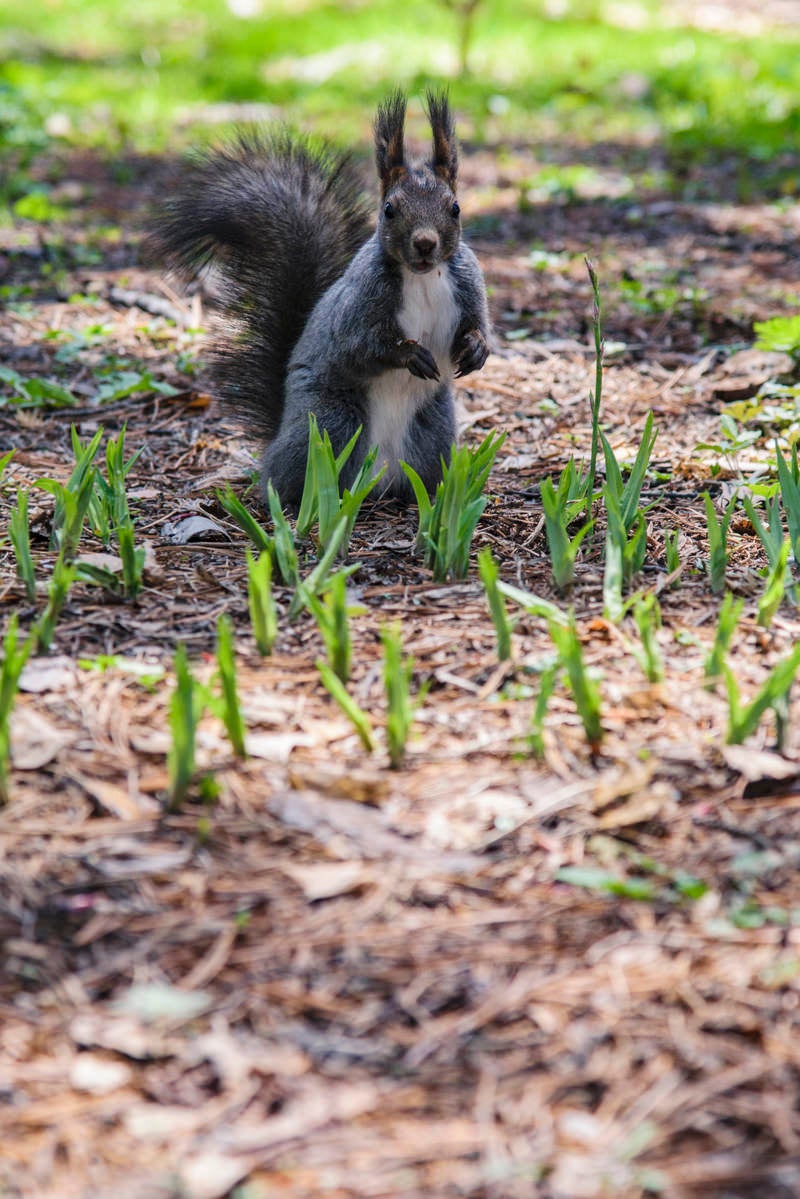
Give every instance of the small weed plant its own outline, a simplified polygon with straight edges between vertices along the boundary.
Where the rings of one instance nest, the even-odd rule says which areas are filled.
[[[587,521],[574,536],[570,536],[568,529],[576,501],[571,500],[571,484],[576,476],[573,460],[570,461],[559,478],[558,486],[554,487],[552,480],[548,477],[541,483],[541,495],[544,514],[546,535],[555,583],[560,592],[567,589],[573,584],[575,562],[580,545],[593,526],[593,521]],[[578,505],[578,512],[583,507],[582,500]]]
[[[724,667],[729,709],[729,719],[726,740],[727,744],[740,744],[755,732],[764,714],[771,709],[775,713],[778,749],[782,751],[785,732],[789,692],[800,664],[800,645],[796,645],[792,652],[776,665],[753,699],[747,704],[742,703],[738,684],[729,665]]]
[[[171,734],[171,744],[167,759],[169,782],[170,808],[177,809],[185,800],[195,772],[195,755],[197,726],[203,708],[205,688],[193,677],[189,668],[185,647],[179,644],[174,659],[175,687],[170,698],[169,707],[169,723]]]
[[[5,803],[9,800],[8,783],[8,773],[10,758],[10,720],[18,689],[19,679],[32,647],[32,639],[20,640],[17,614],[12,614],[2,644],[3,657],[0,666],[0,803]]]
[[[272,588],[272,557],[269,551],[263,550],[256,559],[248,546],[246,553],[248,576],[248,596],[250,617],[258,651],[263,656],[267,656],[271,653],[278,634],[278,612]]]
[[[314,616],[325,644],[329,664],[342,683],[346,683],[350,677],[351,655],[352,651],[349,620],[350,616],[364,613],[367,609],[360,605],[348,604],[347,589],[347,572],[340,571],[329,577],[326,593],[320,598],[310,592],[306,593],[305,603]]]
[[[655,684],[664,680],[664,662],[657,638],[657,632],[661,627],[661,610],[656,596],[650,593],[637,599],[633,605],[633,616],[640,636],[640,645],[633,647],[633,653],[639,663],[648,682]]]
[[[508,615],[504,599],[499,590],[499,569],[489,547],[484,547],[478,554],[478,569],[484,588],[495,631],[498,657],[500,661],[510,660],[512,654],[512,637],[513,625]]]
[[[409,733],[413,722],[415,710],[422,696],[418,695],[416,702],[411,699],[410,685],[413,674],[413,658],[403,656],[401,631],[398,625],[384,627],[381,631],[381,640],[383,647],[383,675],[387,704],[386,727],[387,746],[392,769],[397,769],[402,765]]]
[[[316,665],[322,682],[326,689],[353,725],[365,749],[370,753],[374,751],[374,741],[371,724],[368,716],[350,695],[345,686],[338,677],[332,667],[322,659],[316,659]]]
[[[704,672],[707,681],[705,689],[712,689],[723,675],[725,666],[725,660],[742,613],[745,601],[741,598],[735,598],[731,592],[726,592],[720,610],[716,627],[714,641],[705,661]]]
[[[234,628],[230,617],[227,613],[222,613],[218,619],[217,630],[217,661],[221,693],[221,716],[234,752],[236,756],[243,759],[247,756],[245,742],[245,728],[238,697],[236,676]]]
[[[335,455],[327,431],[320,432],[315,415],[310,412],[308,452],[303,492],[295,529],[296,536],[300,541],[309,536],[316,523],[319,546],[323,549],[328,545],[343,518],[346,522],[344,536],[339,545],[344,552],[348,547],[357,517],[364,500],[377,485],[385,472],[386,466],[376,473],[374,469],[379,450],[373,446],[367,453],[351,487],[340,491],[340,476],[362,432],[360,426],[339,455]]]
[[[33,603],[36,597],[35,569],[31,553],[28,509],[29,491],[25,488],[20,488],[17,494],[17,503],[10,513],[9,526],[9,533],[15,557],[17,574],[24,585],[27,599]]]
[[[738,497],[735,493],[726,505],[721,518],[718,518],[713,502],[707,491],[702,493],[705,506],[709,547],[708,574],[712,590],[716,595],[724,590],[726,581],[726,570],[729,559],[727,540],[730,525],[736,506]]]
[[[473,534],[487,501],[483,491],[497,454],[505,439],[505,434],[490,433],[477,449],[452,447],[449,464],[442,463],[443,477],[437,486],[433,502],[416,471],[405,462],[401,465],[413,488],[419,511],[417,546],[422,552],[426,565],[433,570],[434,580],[463,579],[468,575],[469,555]]]

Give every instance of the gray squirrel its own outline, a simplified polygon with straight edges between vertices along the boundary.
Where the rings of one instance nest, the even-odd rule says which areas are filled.
[[[371,445],[379,446],[377,466],[387,463],[382,492],[407,502],[414,495],[398,461],[408,461],[432,493],[456,436],[452,379],[482,368],[488,355],[489,324],[485,288],[477,259],[461,238],[460,209],[456,196],[458,153],[452,114],[445,94],[426,93],[426,109],[434,139],[429,161],[408,161],[404,145],[406,97],[398,90],[379,107],[374,122],[375,152],[382,193],[377,228],[370,236],[369,215],[351,159],[288,133],[241,133],[234,145],[204,153],[175,195],[167,200],[150,248],[186,276],[213,265],[229,328],[211,354],[217,388],[228,409],[268,442],[260,470],[263,496],[270,480],[284,504],[296,507],[303,492],[311,411],[338,454],[360,425],[363,431],[340,477],[342,487],[351,483]]]

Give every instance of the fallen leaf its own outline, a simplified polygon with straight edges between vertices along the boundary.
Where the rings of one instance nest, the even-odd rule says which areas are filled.
[[[71,731],[60,729],[40,713],[26,706],[20,706],[12,712],[10,721],[11,743],[11,755],[14,766],[20,770],[37,770],[53,760],[63,748],[74,743],[78,737]]]
[[[39,694],[46,692],[56,692],[65,690],[75,685],[78,670],[73,660],[65,656],[37,657],[29,659],[22,671],[19,680],[19,689],[25,692]]]
[[[122,1062],[89,1053],[80,1053],[75,1058],[70,1069],[70,1084],[77,1090],[99,1095],[107,1094],[124,1086],[130,1081],[132,1072],[129,1066]]]
[[[309,902],[332,897],[350,892],[373,880],[373,872],[365,868],[363,862],[340,862],[303,865],[287,863],[281,866],[281,871],[299,884]]]

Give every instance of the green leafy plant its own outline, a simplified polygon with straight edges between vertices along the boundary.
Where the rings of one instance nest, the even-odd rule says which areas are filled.
[[[387,702],[386,733],[391,769],[398,769],[402,764],[409,732],[414,718],[414,713],[421,697],[417,696],[416,703],[410,697],[410,684],[413,674],[413,658],[403,656],[401,631],[398,625],[382,627],[380,636],[383,647],[383,675]]]
[[[767,351],[775,351],[789,354],[792,358],[796,367],[800,365],[800,314],[789,316],[775,317],[765,321],[755,323],[754,328],[757,338],[754,344],[756,349]]]
[[[744,599],[735,599],[731,592],[726,592],[721,606],[718,618],[714,641],[704,663],[704,673],[707,681],[705,689],[712,689],[723,674],[727,654],[734,634],[738,625],[744,605]]]
[[[525,591],[504,583],[499,583],[498,588],[505,597],[519,604],[529,613],[546,620],[550,636],[558,656],[558,666],[565,670],[569,684],[569,688],[577,707],[587,739],[594,750],[599,744],[603,735],[601,720],[601,699],[599,689],[586,667],[573,611],[566,613],[550,602]]]
[[[242,759],[247,756],[245,744],[245,728],[238,699],[236,679],[235,644],[233,625],[230,616],[226,613],[220,613],[217,625],[217,643],[216,652],[221,690],[221,714],[227,733],[235,754]]]
[[[570,511],[574,504],[570,502],[570,491],[575,472],[569,472],[569,464],[560,477],[558,487],[554,487],[551,478],[544,479],[541,485],[541,495],[545,521],[546,534],[554,578],[557,588],[562,591],[573,584],[575,561],[580,545],[593,526],[593,521],[586,522],[573,538],[569,536]]]
[[[180,806],[186,797],[195,772],[196,731],[204,702],[205,690],[192,674],[189,668],[185,647],[181,644],[177,648],[174,659],[175,687],[169,701],[169,723],[171,734],[171,743],[167,759],[169,782],[170,808],[174,809]]]
[[[707,491],[702,493],[706,514],[709,549],[708,571],[712,591],[717,594],[725,588],[726,569],[729,558],[727,547],[727,537],[730,524],[737,503],[738,495],[734,494],[724,509],[721,520],[718,518],[713,502]]]
[[[469,566],[469,552],[475,528],[487,502],[483,490],[497,454],[505,439],[505,434],[490,433],[477,449],[452,447],[449,465],[442,462],[443,477],[437,486],[433,502],[416,471],[405,462],[401,465],[413,488],[419,511],[417,547],[422,550],[426,565],[431,568],[436,581],[466,578]]]
[[[262,526],[243,505],[229,485],[225,490],[216,492],[218,502],[244,533],[249,537],[256,549],[272,554],[274,543],[273,539]]]
[[[308,537],[316,521],[318,528],[318,539],[321,547],[326,547],[341,519],[346,518],[346,528],[341,548],[346,549],[349,544],[355,522],[364,500],[385,474],[386,466],[374,474],[378,450],[375,446],[368,451],[351,488],[345,488],[340,494],[340,476],[363,430],[359,428],[338,456],[334,453],[327,430],[320,433],[315,415],[309,412],[309,443],[303,492],[295,528],[296,538],[301,539]]]
[[[680,570],[681,564],[678,548],[680,534],[680,530],[675,530],[665,533],[664,537],[665,557],[665,561],[667,570],[670,575],[674,574]],[[676,578],[670,586],[675,587],[679,585],[679,580]]]
[[[25,488],[19,488],[16,505],[11,511],[9,521],[9,533],[15,555],[18,578],[24,583],[27,599],[32,602],[36,597],[35,570],[31,554],[28,511],[29,491]]]
[[[616,500],[623,526],[629,534],[634,527],[640,513],[639,504],[644,481],[658,432],[653,426],[653,413],[648,411],[641,441],[634,462],[627,479],[623,479],[622,470],[611,445],[604,433],[600,433],[604,453],[606,477],[605,495],[611,494]]]
[[[324,595],[321,599],[311,592],[306,592],[305,603],[315,617],[326,647],[330,666],[342,683],[346,683],[350,677],[351,654],[351,642],[349,624],[349,617],[367,611],[362,605],[349,605],[347,601],[347,572],[340,571],[329,577]]]
[[[617,624],[622,620],[628,605],[623,599],[623,590],[643,567],[646,555],[647,527],[644,514],[637,509],[630,532],[626,526],[619,504],[617,492],[606,485],[603,489],[607,520],[604,554],[603,607],[605,618]]]
[[[513,624],[510,619],[502,596],[498,587],[499,569],[489,547],[485,547],[477,554],[478,569],[485,591],[490,612],[495,629],[498,659],[503,662],[512,657],[512,638]]]
[[[769,571],[765,588],[758,601],[757,616],[757,623],[763,627],[770,627],[775,616],[786,594],[788,574],[788,560],[790,548],[790,543],[787,537],[783,542],[781,549],[775,562]]]
[[[544,728],[548,705],[557,682],[561,662],[557,659],[554,663],[544,669],[540,676],[539,688],[533,710],[528,740],[531,752],[536,757],[541,759],[545,757]]]
[[[282,579],[287,584],[296,588],[300,578],[299,558],[292,529],[284,512],[277,492],[271,483],[268,483],[268,506],[273,522],[274,535],[270,542],[270,548]]]
[[[66,562],[63,555],[60,553],[55,563],[47,591],[47,601],[43,611],[33,626],[32,631],[37,649],[47,651],[51,647],[57,623],[71,587],[77,576],[77,568],[72,564]]]
[[[800,664],[800,643],[789,655],[777,664],[749,704],[742,704],[738,685],[730,666],[724,666],[729,708],[729,719],[726,740],[727,744],[740,744],[756,730],[764,714],[771,709],[776,717],[778,749],[782,749],[786,721],[785,716],[788,705],[788,694]]]
[[[323,659],[317,659],[315,663],[320,675],[321,680],[326,689],[353,725],[360,738],[365,749],[371,753],[374,749],[374,740],[372,734],[372,728],[367,714],[362,710],[351,696],[332,668]]]
[[[263,550],[256,560],[248,546],[246,553],[248,576],[248,589],[249,609],[256,645],[263,657],[271,653],[278,634],[278,616],[276,604],[272,589],[272,557],[269,551]]]
[[[781,500],[786,515],[794,562],[800,564],[800,468],[798,464],[797,445],[793,443],[791,451],[791,460],[788,465],[776,444],[776,457]]]
[[[21,642],[18,626],[18,618],[15,612],[10,618],[2,643],[3,655],[0,667],[0,803],[7,803],[9,798],[8,785],[8,770],[10,758],[10,719],[17,693],[20,676],[30,653],[33,643],[31,637]]]
[[[592,431],[589,468],[585,488],[585,499],[587,516],[591,517],[591,507],[593,502],[600,440],[600,416],[602,400],[604,342],[602,335],[602,311],[598,278],[591,260],[587,257],[585,262],[593,294],[593,310],[592,323],[595,351],[595,388],[589,392]]]
[[[650,593],[637,599],[633,605],[633,615],[640,637],[640,646],[633,646],[633,652],[649,683],[660,683],[664,677],[664,669],[663,656],[659,647],[656,634],[661,625],[661,613],[658,601],[654,594]]]

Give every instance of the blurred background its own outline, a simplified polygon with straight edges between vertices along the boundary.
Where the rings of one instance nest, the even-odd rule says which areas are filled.
[[[0,5],[0,206],[3,216],[44,221],[57,201],[49,191],[58,154],[87,149],[125,175],[129,157],[172,151],[217,133],[230,122],[273,116],[319,130],[368,154],[369,124],[376,100],[397,83],[417,97],[429,81],[449,83],[463,141],[492,149],[496,165],[513,184],[520,209],[542,200],[623,198],[635,192],[745,202],[760,197],[791,202],[800,187],[800,4],[795,0],[721,0],[707,4],[678,0],[354,0],[340,5],[320,0],[141,0],[127,4],[96,0],[1,0]],[[412,131],[423,133],[418,100],[411,110]],[[48,172],[37,179],[36,162],[47,151]]]

